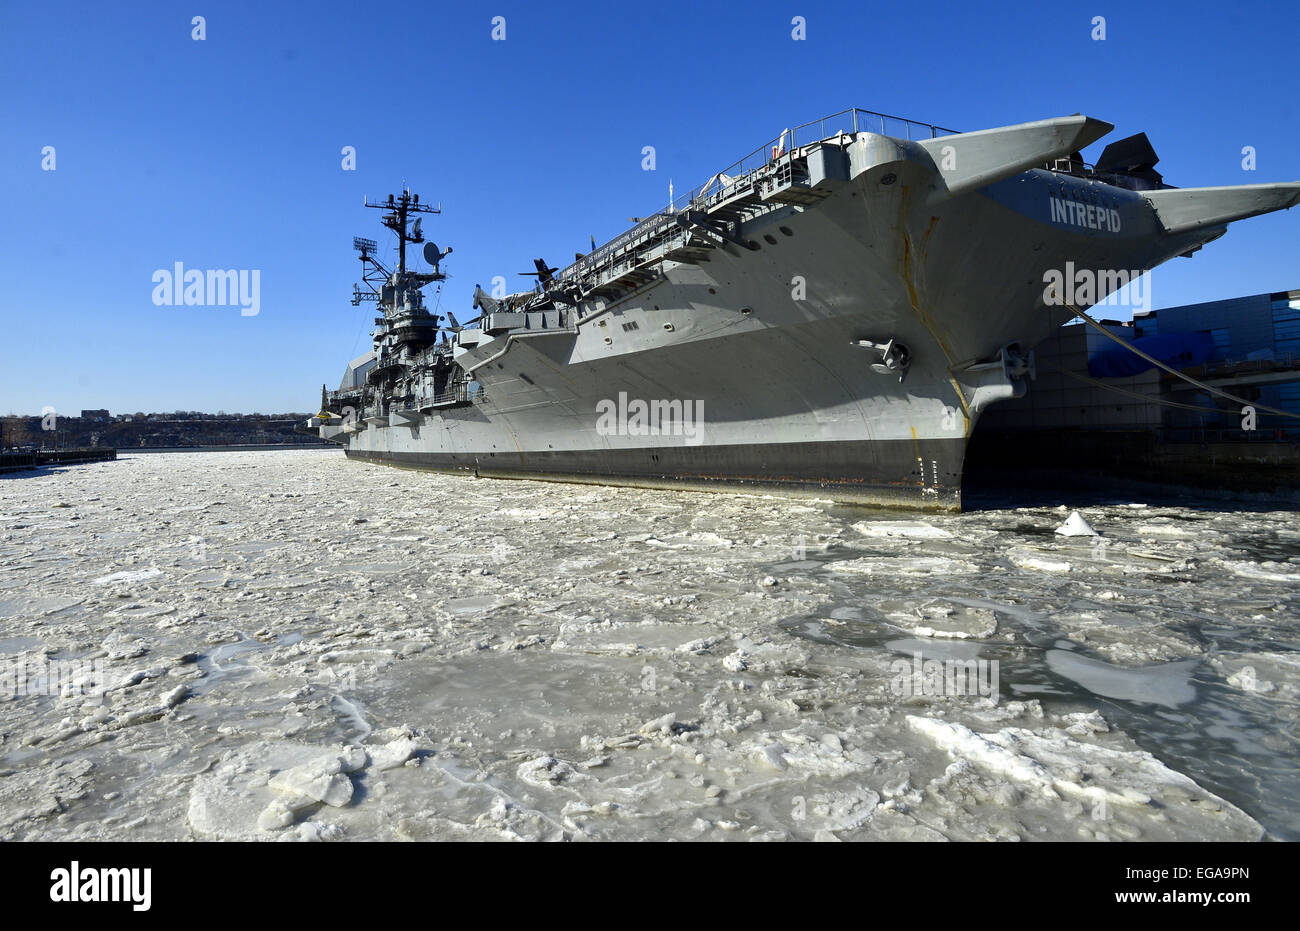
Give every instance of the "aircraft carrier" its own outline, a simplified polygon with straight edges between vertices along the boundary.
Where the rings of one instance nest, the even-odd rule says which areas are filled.
[[[439,211],[408,190],[373,204],[398,240],[398,265],[385,266],[372,239],[355,239],[363,271],[352,302],[377,304],[373,350],[350,363],[337,391],[322,390],[322,411],[309,424],[360,460],[483,476],[805,495],[862,504],[960,511],[964,450],[982,410],[1030,389],[1034,345],[1072,315],[1052,297],[1063,270],[1094,277],[1096,288],[1070,292],[1079,308],[1097,303],[1119,284],[1118,271],[1146,271],[1222,236],[1231,221],[1293,206],[1300,198],[1300,182],[1177,190],[1165,184],[1144,133],[1111,143],[1092,166],[1078,154],[1114,127],[1080,114],[964,134],[855,108],[790,130],[562,270],[538,258],[535,287],[515,294],[476,292],[466,323],[429,309],[421,290],[446,279],[441,267],[450,251],[425,241],[421,216]],[[407,246],[422,243],[423,272],[407,261]]]

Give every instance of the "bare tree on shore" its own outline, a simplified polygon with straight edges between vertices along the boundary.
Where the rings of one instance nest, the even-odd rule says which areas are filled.
[[[18,415],[10,414],[0,420],[0,446],[7,448],[23,446],[32,442],[32,434],[26,418]]]

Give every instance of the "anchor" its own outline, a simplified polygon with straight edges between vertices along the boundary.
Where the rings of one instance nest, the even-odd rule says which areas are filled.
[[[887,342],[881,343],[866,339],[857,340],[852,345],[880,353],[880,361],[871,364],[872,370],[879,374],[890,374],[897,373],[899,382],[903,381],[911,361],[910,350],[903,344],[891,337]]]

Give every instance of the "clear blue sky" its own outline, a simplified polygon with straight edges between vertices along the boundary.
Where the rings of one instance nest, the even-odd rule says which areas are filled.
[[[473,285],[506,275],[512,290],[527,288],[534,255],[559,265],[665,203],[670,176],[680,193],[792,125],[856,105],[968,131],[1081,111],[1152,138],[1168,182],[1184,186],[1300,180],[1299,71],[1291,46],[1300,29],[1296,3],[960,3],[766,2],[434,3],[0,2],[0,159],[2,192],[0,321],[5,351],[0,413],[107,407],[116,412],[186,409],[275,412],[314,409],[322,381],[335,386],[347,359],[366,350],[373,307],[348,303],[357,272],[352,235],[394,241],[361,202],[409,186],[445,209],[425,222],[426,234],[453,252],[441,304],[468,317]],[[1245,221],[1191,260],[1180,259],[1154,272],[1153,307],[1300,287],[1300,211]],[[151,275],[179,261],[189,268],[260,269],[261,313],[244,318],[236,307],[155,307]],[[657,146],[658,171],[640,170],[644,145]],[[1255,146],[1259,170],[1243,172],[1240,151]],[[357,149],[357,171],[341,170],[341,148]],[[807,41],[790,39],[795,15],[807,18]],[[506,41],[490,39],[494,15],[506,16]],[[206,17],[206,40],[191,40],[193,15]],[[1106,41],[1089,37],[1096,14],[1107,19]],[[55,146],[56,171],[40,169],[44,146]]]

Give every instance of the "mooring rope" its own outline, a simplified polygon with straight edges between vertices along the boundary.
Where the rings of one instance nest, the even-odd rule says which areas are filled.
[[[1083,311],[1067,302],[1061,304],[1088,324],[1116,343],[1166,372],[1200,389],[1246,407],[1293,419],[1300,419],[1299,414],[1273,408],[1244,399],[1208,385],[1181,372],[1153,357],[1110,331]],[[1225,413],[1214,408],[1215,413]],[[1201,410],[1212,410],[1204,408],[1195,408]]]
[[[1103,389],[1118,393],[1143,402],[1204,413],[1221,415],[1234,413],[1229,409],[1217,408],[1166,400],[1106,383],[1102,381],[1067,370],[1062,369],[1062,373],[1078,381]]]

